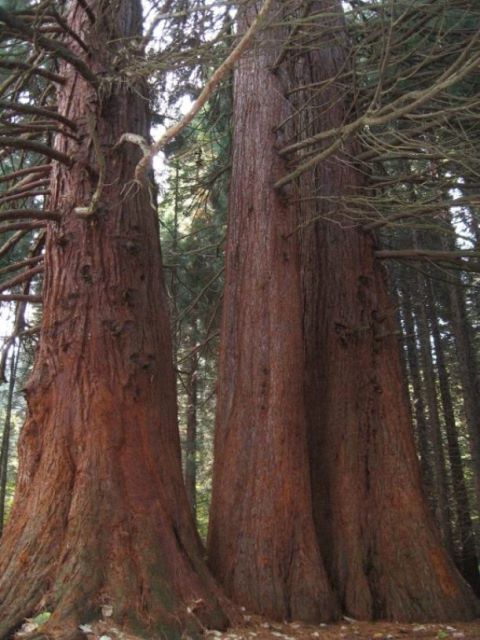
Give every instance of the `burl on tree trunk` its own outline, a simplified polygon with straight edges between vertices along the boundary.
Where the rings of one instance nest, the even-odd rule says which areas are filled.
[[[272,189],[274,182],[284,174],[285,167],[275,152],[273,126],[288,115],[278,79],[269,69],[279,50],[265,48],[248,53],[238,64],[235,74],[234,116],[235,120],[226,268],[226,280],[221,337],[212,503],[208,547],[211,567],[231,598],[249,609],[281,620],[295,618],[314,621],[335,617],[337,607],[326,577],[314,530],[303,401],[303,368],[302,315],[296,210]]]
[[[65,638],[80,624],[98,617],[101,605],[112,605],[114,622],[148,637],[180,638],[184,630],[196,638],[204,626],[222,628],[227,622],[221,595],[205,566],[182,480],[169,323],[162,273],[157,216],[148,187],[129,189],[139,154],[135,147],[115,147],[124,131],[148,136],[147,102],[141,85],[130,85],[127,78],[106,82],[97,91],[66,63],[60,64],[67,81],[58,92],[59,112],[78,125],[77,139],[58,134],[55,145],[75,160],[70,170],[56,164],[53,170],[49,208],[62,212],[61,222],[48,228],[42,333],[34,370],[27,387],[28,417],[21,436],[19,480],[14,507],[2,541],[0,556],[0,637],[4,638],[25,618],[44,608],[53,613],[44,631]],[[70,26],[87,41],[91,54],[87,60],[94,72],[106,71],[121,42],[140,33],[140,1],[89,2],[98,19],[92,27],[79,2],[71,2],[67,17]],[[97,205],[88,217],[79,215],[89,208],[103,170],[103,185]],[[73,43],[71,48],[79,55],[85,54]]]

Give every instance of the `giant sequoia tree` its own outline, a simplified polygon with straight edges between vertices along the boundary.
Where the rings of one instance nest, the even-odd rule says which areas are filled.
[[[303,396],[303,377],[302,308],[296,209],[271,187],[285,173],[285,163],[275,154],[273,126],[288,117],[289,111],[281,97],[282,85],[269,69],[275,62],[277,47],[267,47],[263,46],[241,59],[236,70],[234,84],[234,114],[235,122],[226,277],[218,385],[213,494],[209,540],[211,566],[231,597],[247,607],[280,619],[297,618],[308,620],[330,619],[337,610],[326,576],[315,533],[313,521]],[[242,19],[242,26],[255,13],[251,8]]]
[[[349,197],[365,183],[352,161],[359,152],[358,146],[347,142],[339,152],[316,164],[313,177],[304,173],[300,179],[301,188],[315,186],[322,198],[313,203],[306,198],[302,205],[305,225],[302,239],[306,354],[307,408],[315,517],[330,576],[338,591],[345,609],[355,616],[400,619],[439,619],[468,617],[474,614],[474,600],[441,545],[423,497],[411,428],[411,419],[403,384],[393,306],[388,296],[385,275],[375,256],[376,241],[370,232],[356,225],[347,225],[341,215]],[[316,11],[334,14],[323,33],[328,43],[309,53],[304,68],[309,80],[295,78],[297,85],[320,82],[337,77],[346,63],[346,42],[341,35],[332,40],[328,33],[341,33],[343,23],[340,2],[313,2]],[[312,107],[300,117],[299,136],[308,125],[313,136],[328,128],[341,127],[349,118],[345,91],[340,83],[331,82],[310,98]]]
[[[287,38],[282,28],[271,27],[253,54],[236,68],[234,117],[236,124],[228,246],[210,538],[211,566],[233,599],[281,618],[287,615],[319,616],[333,613],[323,575],[323,563],[311,539],[310,503],[313,509],[319,546],[331,583],[344,611],[357,617],[413,620],[470,618],[474,615],[474,599],[441,545],[423,497],[402,376],[392,308],[383,271],[375,257],[375,237],[357,224],[346,224],[345,203],[361,189],[365,179],[350,161],[360,150],[347,136],[349,119],[354,120],[353,96],[344,83],[353,80],[348,70],[347,42],[340,1],[276,3],[276,21],[290,25]],[[305,571],[305,560],[310,564],[303,580],[302,601],[312,605],[302,610],[297,603],[299,567]],[[321,571],[321,594],[310,587],[312,571]],[[300,519],[305,540],[295,530]],[[275,148],[289,164],[281,164]],[[312,568],[311,557],[319,558]],[[309,467],[304,457],[308,448]]]
[[[204,565],[182,481],[169,324],[163,284],[157,218],[149,185],[130,185],[140,153],[136,147],[117,144],[125,131],[148,137],[149,124],[145,86],[121,71],[135,50],[135,38],[141,34],[140,2],[131,0],[66,2],[60,41],[34,32],[25,20],[2,10],[0,17],[13,40],[33,39],[38,49],[59,55],[57,113],[64,126],[55,136],[47,208],[56,221],[48,225],[45,255],[44,309],[39,352],[27,389],[28,417],[21,436],[19,481],[14,507],[2,540],[0,556],[0,637],[5,637],[26,617],[44,607],[53,613],[45,630],[65,638],[81,623],[96,617],[102,604],[112,605],[114,621],[147,634],[178,639],[186,628],[194,636],[203,625],[223,626],[226,621],[217,590]]]

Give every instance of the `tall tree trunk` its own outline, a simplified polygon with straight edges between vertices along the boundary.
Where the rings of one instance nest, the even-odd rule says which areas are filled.
[[[28,414],[20,441],[20,466],[17,493],[0,552],[0,637],[4,637],[40,605],[53,612],[45,630],[58,637],[67,637],[79,624],[97,617],[101,603],[113,605],[112,620],[141,634],[179,639],[184,629],[197,638],[203,625],[224,626],[227,622],[220,603],[221,597],[202,560],[202,553],[183,485],[176,414],[176,397],[167,304],[163,283],[157,216],[148,186],[129,188],[140,153],[136,147],[115,147],[124,131],[148,137],[149,127],[144,87],[125,77],[115,78],[105,71],[114,67],[113,58],[130,38],[138,35],[142,24],[139,0],[99,0],[88,3],[97,20],[92,26],[80,3],[68,2],[67,20],[72,30],[80,34],[89,47],[88,65],[104,80],[98,92],[66,63],[59,64],[68,82],[58,90],[58,111],[78,125],[77,138],[58,135],[54,145],[75,159],[71,169],[55,164],[52,171],[50,209],[62,212],[61,223],[49,225],[45,256],[44,308],[40,346],[27,390]],[[105,172],[100,198],[93,215],[81,215],[92,203],[103,168]],[[75,41],[70,48],[79,56],[86,56]]]
[[[330,81],[345,65],[340,2],[310,2],[311,13],[322,13],[325,40],[313,36],[308,25],[318,25],[318,20],[304,21],[305,30],[291,29],[301,39],[278,48],[285,34],[273,29],[263,38],[270,44],[244,59],[237,68],[234,115],[236,119],[218,405],[213,496],[209,544],[212,568],[236,600],[275,616],[315,617],[333,611],[318,553],[312,541],[304,422],[307,418],[316,524],[331,580],[346,612],[359,616],[403,619],[468,618],[474,616],[475,599],[441,546],[423,497],[384,273],[374,259],[374,238],[355,227],[343,228],[337,214],[342,199],[360,180],[343,155],[332,158],[302,176],[297,186],[275,191],[271,187],[288,169],[273,149],[282,143],[281,124],[288,137],[294,122],[303,136],[341,125],[346,119],[344,94],[338,92],[338,80]],[[298,193],[304,224],[302,242],[303,305],[298,287]],[[323,606],[319,608],[312,571],[317,571]],[[311,84],[326,86],[320,100],[309,92]],[[283,11],[299,9],[305,19],[303,3],[283,3]],[[297,318],[304,317],[305,349]],[[292,102],[284,100],[284,90],[294,90]],[[318,219],[323,215],[335,220],[336,225]],[[316,193],[324,206],[312,205]]]
[[[234,135],[226,266],[226,278],[221,336],[212,501],[208,544],[210,565],[230,596],[249,609],[279,619],[297,618],[309,621],[328,619],[335,615],[336,608],[323,567],[313,523],[303,398],[304,363],[302,337],[302,315],[296,209],[273,189],[273,183],[285,173],[285,166],[276,153],[274,127],[291,114],[279,81],[272,69],[285,31],[271,28],[237,66],[234,81]]]
[[[356,617],[413,620],[473,618],[475,611],[474,597],[442,547],[424,499],[413,438],[408,402],[404,390],[392,306],[388,298],[386,276],[374,256],[375,238],[342,216],[342,204],[362,181],[351,162],[355,148],[345,142],[344,148],[301,177],[299,188],[304,224],[302,242],[306,369],[306,401],[316,525],[328,572],[345,611]],[[348,91],[342,87],[341,73],[346,67],[346,47],[341,4],[339,0],[312,2],[312,12],[323,12],[322,31],[315,43],[312,36],[303,63],[296,59],[297,84],[306,88],[295,92],[299,115],[298,130],[310,134],[341,126],[348,118]],[[324,89],[312,95],[309,83]],[[317,193],[321,199],[305,199]]]
[[[471,515],[467,489],[455,418],[448,374],[445,361],[443,343],[436,313],[432,285],[430,281],[428,292],[428,307],[433,336],[445,424],[448,445],[448,449],[455,501],[456,515],[460,540],[460,553],[459,564],[464,577],[470,583],[476,594],[480,596],[480,576],[475,541],[475,535]]]
[[[397,342],[390,319],[385,279],[373,256],[373,243],[360,232],[343,230],[327,224],[316,224],[310,239],[315,244],[308,253],[309,274],[316,274],[306,285],[306,336],[309,422],[311,430],[311,461],[317,525],[331,579],[340,593],[344,609],[353,617],[407,620],[439,620],[469,618],[474,616],[474,600],[444,550],[435,532],[422,490],[407,403],[402,384]],[[329,320],[323,315],[328,308]]]
[[[16,373],[19,354],[19,350],[13,347],[11,355],[10,366],[9,383],[5,416],[4,428],[2,436],[0,458],[0,537],[2,536],[4,527],[6,500],[8,476],[8,468],[10,453],[11,427],[11,421],[14,391],[16,380]]]

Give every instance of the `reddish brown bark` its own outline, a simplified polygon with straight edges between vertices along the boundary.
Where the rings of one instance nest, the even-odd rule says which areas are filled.
[[[281,620],[295,618],[311,621],[330,618],[336,614],[336,608],[324,571],[313,524],[303,399],[303,370],[302,315],[296,209],[272,188],[286,170],[274,150],[276,139],[272,128],[289,114],[288,103],[282,98],[280,81],[269,68],[278,53],[277,47],[266,48],[264,39],[238,64],[235,74],[233,157],[226,267],[226,280],[221,337],[212,503],[208,544],[210,565],[229,595],[250,610]]]
[[[474,598],[443,549],[435,531],[422,492],[406,395],[404,391],[393,308],[387,294],[387,284],[383,270],[374,257],[375,239],[341,215],[343,200],[363,182],[352,163],[356,147],[345,143],[343,151],[321,163],[299,181],[302,198],[317,192],[322,199],[301,202],[305,224],[302,235],[303,289],[305,315],[306,399],[315,517],[329,575],[345,611],[354,617],[414,620],[471,618],[475,612]],[[300,64],[298,59],[291,75],[298,86],[334,78],[345,68],[346,46],[339,0],[327,0],[312,3],[312,12],[324,12],[323,31]],[[339,126],[348,118],[347,89],[338,77],[313,96],[308,89],[294,93],[300,110],[297,130],[311,134]]]
[[[276,45],[285,35],[272,29],[268,34],[269,50],[260,48],[237,67],[236,78],[234,153],[218,405],[213,496],[209,544],[212,567],[232,596],[241,603],[274,616],[316,617],[333,611],[317,550],[312,542],[304,425],[307,418],[315,519],[330,579],[345,611],[356,616],[402,619],[468,618],[474,616],[474,598],[442,548],[423,498],[406,397],[402,383],[398,347],[384,273],[374,258],[374,237],[354,227],[343,228],[339,212],[343,198],[361,182],[347,155],[334,156],[300,179],[298,191],[275,193],[270,186],[288,171],[272,148],[283,143],[274,128],[289,119],[285,132],[290,137],[293,122],[303,137],[340,125],[346,118],[345,95],[338,89],[339,81],[329,82],[320,97],[306,90],[294,92],[293,105],[285,100],[283,91],[328,80],[345,66],[340,2],[311,2],[311,13],[324,12],[324,41],[305,28],[306,53],[289,56],[288,46],[279,52]],[[299,193],[304,224],[301,244],[303,300],[299,300],[297,231],[298,209],[289,198]],[[324,604],[321,610],[311,580],[312,570],[319,570]],[[305,348],[297,320],[304,314]],[[294,41],[301,47],[303,34]]]
[[[470,618],[474,615],[473,598],[442,548],[424,501],[406,402],[401,381],[397,341],[388,315],[389,307],[384,276],[372,257],[373,245],[361,232],[343,231],[331,225],[316,225],[324,228],[311,233],[315,244],[307,254],[312,281],[306,281],[307,313],[307,365],[309,421],[311,429],[311,454],[316,520],[330,575],[340,594],[345,610],[355,617],[413,620]],[[325,308],[329,309],[329,319],[325,321]],[[332,273],[333,260],[337,267]]]
[[[202,626],[225,626],[220,595],[203,562],[182,480],[169,324],[163,283],[157,217],[148,188],[128,189],[139,154],[135,147],[114,147],[124,131],[148,135],[147,103],[141,86],[130,86],[127,80],[107,81],[98,93],[65,63],[60,70],[68,80],[59,90],[59,112],[77,124],[80,137],[78,147],[71,138],[57,136],[56,147],[75,159],[70,170],[56,164],[52,174],[50,207],[62,213],[62,223],[49,225],[45,262],[44,311],[40,347],[28,389],[28,417],[21,436],[19,482],[13,511],[2,541],[0,557],[0,637],[4,637],[25,617],[42,607],[53,612],[45,630],[64,638],[80,624],[98,616],[100,604],[112,604],[114,621],[149,637],[180,638],[183,629],[196,638]],[[71,2],[67,21],[91,47],[90,68],[97,73],[109,67],[116,45],[140,32],[140,2],[89,2],[97,17],[94,32],[79,3]],[[98,144],[105,159],[105,183],[95,214],[86,219],[75,214],[76,208],[90,205],[102,163]]]

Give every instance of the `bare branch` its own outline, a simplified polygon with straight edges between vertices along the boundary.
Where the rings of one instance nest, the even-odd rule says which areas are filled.
[[[0,234],[6,233],[12,231],[21,230],[28,231],[33,230],[39,228],[45,227],[47,223],[43,221],[39,221],[37,222],[16,222],[11,224],[1,225],[0,228]]]
[[[145,173],[148,169],[155,155],[180,133],[185,127],[189,125],[215,91],[219,85],[250,45],[255,34],[264,21],[271,7],[273,0],[265,0],[256,18],[233,50],[225,60],[215,71],[205,85],[202,91],[189,110],[180,120],[165,131],[158,140],[151,145],[149,150],[138,164],[135,171],[135,177],[136,181],[141,182]]]
[[[44,271],[44,266],[40,265],[32,268],[5,281],[0,283],[0,291],[4,291],[24,282],[32,280],[36,276]]]
[[[75,123],[64,116],[58,113],[56,109],[35,106],[19,103],[14,103],[6,101],[0,101],[0,108],[6,110],[10,110],[15,112],[41,116],[61,122],[73,130],[77,130],[77,126]]]
[[[8,252],[12,250],[15,245],[27,234],[29,230],[21,229],[15,234],[6,241],[0,248],[0,258],[3,258]]]
[[[39,189],[47,186],[50,182],[48,178],[43,178],[36,180],[30,180],[30,175],[23,179],[25,180],[20,180],[17,184],[13,186],[5,192],[0,198],[0,204],[6,201],[11,196],[22,196],[26,192],[35,191]]]
[[[30,208],[32,209],[12,209],[0,210],[0,221],[9,220],[16,220],[25,218],[30,219],[42,220],[46,221],[53,220],[57,221],[61,219],[61,214],[56,211],[52,211],[36,209]]]
[[[0,68],[11,69],[18,69],[27,71],[38,75],[58,84],[65,84],[66,80],[63,76],[49,71],[37,65],[33,65],[16,59],[2,58],[0,56]]]
[[[37,173],[45,173],[51,170],[51,164],[44,164],[42,165],[38,165],[22,169],[0,176],[0,183],[10,181],[23,176],[27,175],[31,175]]]
[[[43,299],[40,295],[16,294],[0,294],[0,302],[7,301],[13,301],[26,302],[34,304],[42,303]]]
[[[4,197],[0,199],[0,205],[18,200],[35,197],[42,196],[50,195],[50,191],[35,191],[25,190],[13,195]]]
[[[24,260],[19,262],[16,262],[1,269],[0,270],[0,276],[4,275],[13,271],[17,270],[26,266],[30,266],[36,264],[44,259],[42,254],[39,256],[35,256]]]
[[[0,136],[0,147],[12,148],[17,149],[22,149],[39,153],[45,156],[69,166],[73,164],[72,159],[67,155],[43,143],[25,138],[5,136]]]

